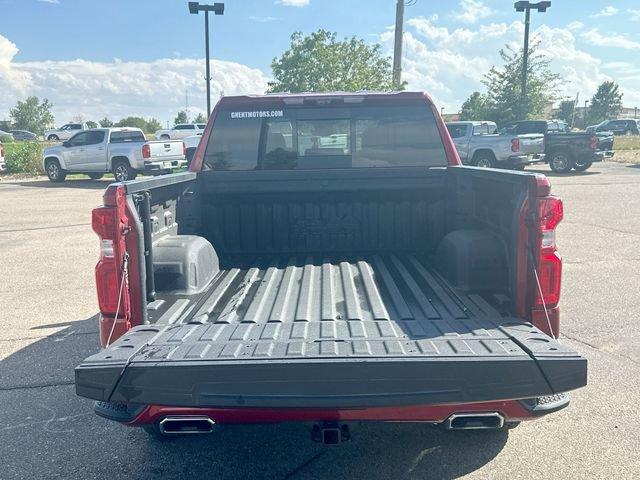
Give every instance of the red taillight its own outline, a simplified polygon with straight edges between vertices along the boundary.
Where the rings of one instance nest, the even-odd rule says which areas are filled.
[[[519,138],[515,138],[511,140],[511,151],[514,152],[519,152],[520,150],[520,140]]]
[[[150,145],[148,144],[144,144],[142,147],[142,154],[143,158],[150,158],[151,156]]]
[[[98,304],[102,318],[100,324],[101,340],[103,347],[112,342],[134,325],[141,324],[140,315],[132,302],[132,292],[138,279],[138,268],[132,258],[136,258],[137,254],[135,232],[132,228],[128,214],[125,189],[121,186],[109,188],[103,197],[105,205],[95,208],[92,213],[92,227],[100,239],[100,258],[95,269]]]
[[[553,196],[547,196],[538,199],[539,241],[539,253],[537,265],[537,275],[539,284],[535,304],[549,308],[555,307],[559,301],[561,284],[562,260],[556,249],[555,230],[563,218],[563,204],[560,198]]]
[[[591,136],[590,138],[589,147],[590,149],[595,150],[598,148],[598,140],[596,136]]]

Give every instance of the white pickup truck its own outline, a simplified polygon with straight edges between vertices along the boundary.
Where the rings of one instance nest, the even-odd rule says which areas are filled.
[[[83,173],[94,179],[100,179],[105,173],[112,172],[117,182],[132,180],[140,173],[151,174],[169,173],[174,169],[186,165],[184,145],[182,141],[146,141],[142,130],[133,128],[100,128],[82,131],[60,145],[46,148],[43,153],[43,168],[52,182],[62,182],[68,173]]]
[[[87,130],[88,128],[86,124],[82,123],[68,123],[57,129],[50,129],[44,131],[44,138],[49,141],[68,140],[73,136],[80,131]]]
[[[155,132],[155,137],[160,140],[167,139],[182,139],[186,137],[195,135],[202,134],[207,124],[201,124],[193,123],[191,124],[179,124],[175,125],[172,129],[162,129]]]

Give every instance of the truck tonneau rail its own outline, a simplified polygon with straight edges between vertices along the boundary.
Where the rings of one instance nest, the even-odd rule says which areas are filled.
[[[76,370],[76,388],[79,395],[103,401],[194,407],[359,407],[483,401],[543,396],[571,390],[586,384],[586,360],[521,319],[504,317],[479,295],[468,295],[454,288],[424,261],[413,255],[379,255],[352,259],[255,259],[221,271],[196,305],[183,298],[166,298],[162,316],[156,325],[136,327],[105,350],[85,360]]]

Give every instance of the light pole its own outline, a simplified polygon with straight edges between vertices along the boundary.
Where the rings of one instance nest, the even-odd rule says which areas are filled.
[[[527,110],[526,95],[527,71],[529,34],[530,16],[530,12],[532,9],[541,12],[545,12],[551,5],[551,1],[541,1],[536,3],[532,3],[528,1],[518,1],[514,3],[514,7],[517,12],[525,12],[525,20],[524,43],[523,60],[521,82],[521,99],[520,104],[521,111],[520,115],[523,120]]]
[[[584,103],[584,126],[585,130],[587,126],[587,106],[589,102],[589,100],[585,100]]]
[[[207,119],[211,111],[210,86],[210,82],[211,78],[210,73],[209,37],[209,12],[213,11],[215,15],[223,15],[224,11],[224,3],[215,3],[212,5],[201,4],[197,2],[188,2],[188,9],[191,14],[197,14],[202,11],[205,13],[205,41],[206,63],[206,80],[207,102]]]

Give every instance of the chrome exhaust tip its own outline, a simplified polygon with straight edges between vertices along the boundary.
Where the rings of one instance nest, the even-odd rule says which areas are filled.
[[[212,419],[206,416],[167,416],[159,422],[160,433],[169,435],[174,434],[199,434],[212,433],[215,423]]]
[[[456,413],[447,418],[443,424],[445,429],[450,430],[477,430],[498,429],[504,427],[504,418],[499,412],[485,412],[483,413]]]

